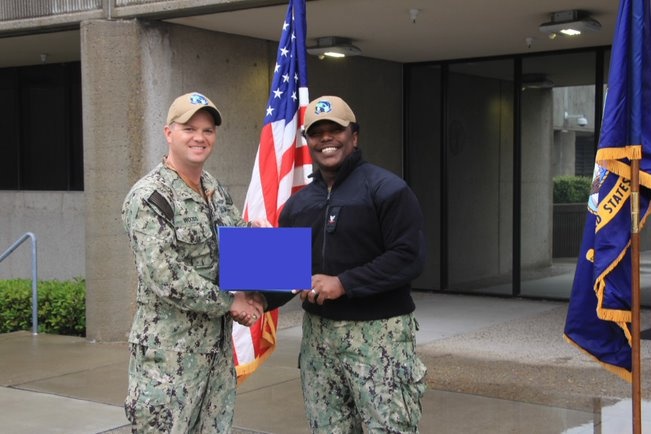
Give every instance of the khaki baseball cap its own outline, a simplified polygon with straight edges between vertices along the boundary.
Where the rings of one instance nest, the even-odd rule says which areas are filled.
[[[306,132],[317,122],[325,120],[329,120],[335,122],[346,128],[351,122],[355,123],[356,119],[352,110],[344,100],[335,96],[322,96],[309,103],[306,109],[304,121],[305,130]]]
[[[197,92],[191,92],[176,98],[169,108],[167,119],[167,125],[174,123],[174,122],[184,124],[198,111],[202,109],[206,110],[212,115],[217,126],[221,125],[222,121],[221,114],[214,104],[205,96]]]

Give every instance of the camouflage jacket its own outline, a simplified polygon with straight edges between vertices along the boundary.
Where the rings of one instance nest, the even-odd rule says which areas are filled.
[[[220,291],[218,284],[218,249],[215,226],[246,226],[229,195],[213,176],[204,171],[201,177],[201,183],[208,198],[208,204],[180,178],[178,174],[161,163],[134,185],[126,197],[122,209],[122,218],[135,257],[138,279],[136,299],[137,307],[128,341],[150,347],[178,351],[211,352],[226,339],[227,345],[231,340],[232,320],[228,314],[233,300],[232,294]]]

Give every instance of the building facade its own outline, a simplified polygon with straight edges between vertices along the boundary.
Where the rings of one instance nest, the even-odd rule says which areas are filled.
[[[4,102],[0,124],[8,132],[4,146],[7,157],[0,165],[0,247],[8,246],[26,232],[33,232],[38,238],[39,278],[48,279],[86,278],[87,285],[87,338],[106,341],[124,340],[130,326],[136,282],[132,256],[119,218],[122,201],[132,184],[160,161],[166,150],[162,129],[169,104],[177,95],[197,89],[217,103],[224,116],[216,149],[206,168],[226,184],[238,205],[242,207],[255,157],[277,49],[276,41],[182,25],[174,19],[284,4],[278,1],[152,0],[86,0],[12,1],[0,4],[0,52],[14,52],[11,63],[0,63],[0,90]],[[553,178],[557,175],[584,175],[593,155],[609,55],[608,45],[551,53],[502,55],[468,60],[439,60],[409,63],[359,56],[332,63],[310,56],[308,67],[310,95],[337,94],[347,99],[362,124],[360,143],[366,158],[405,177],[417,194],[425,212],[429,247],[428,266],[415,287],[426,290],[565,298],[570,294],[550,294],[528,285],[534,275],[553,272]],[[29,249],[20,249],[0,265],[0,278],[30,277]],[[28,53],[46,36],[51,52]]]

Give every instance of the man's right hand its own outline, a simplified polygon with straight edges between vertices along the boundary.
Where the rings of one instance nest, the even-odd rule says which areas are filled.
[[[234,321],[245,326],[249,327],[262,317],[264,309],[260,297],[255,297],[254,294],[248,294],[244,292],[236,292],[234,295],[234,300],[231,306],[230,313]]]

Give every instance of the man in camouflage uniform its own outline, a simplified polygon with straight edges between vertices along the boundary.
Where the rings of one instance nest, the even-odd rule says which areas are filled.
[[[286,203],[279,220],[280,226],[312,227],[312,289],[300,292],[305,312],[300,357],[301,380],[307,415],[312,432],[325,434],[362,433],[364,426],[369,433],[417,433],[421,414],[421,399],[425,389],[425,367],[415,353],[416,322],[410,282],[422,272],[425,255],[422,214],[417,199],[405,182],[394,174],[364,161],[358,148],[358,126],[354,113],[342,99],[334,96],[323,96],[311,102],[305,112],[305,135],[312,158],[317,167],[313,182],[292,196]],[[265,294],[270,308],[280,305],[290,297],[283,294]]]
[[[168,153],[161,163],[132,187],[123,204],[122,217],[135,258],[138,277],[137,306],[129,338],[130,352],[128,396],[125,401],[125,411],[135,433],[230,433],[233,418],[236,379],[231,338],[233,319],[249,327],[263,312],[258,298],[250,294],[222,292],[218,286],[218,248],[216,234],[216,226],[246,226],[230,197],[214,177],[203,170],[204,163],[212,152],[222,115],[210,100],[196,91],[177,98],[170,107],[164,133],[168,143]],[[269,226],[267,221],[257,221],[253,226]]]

